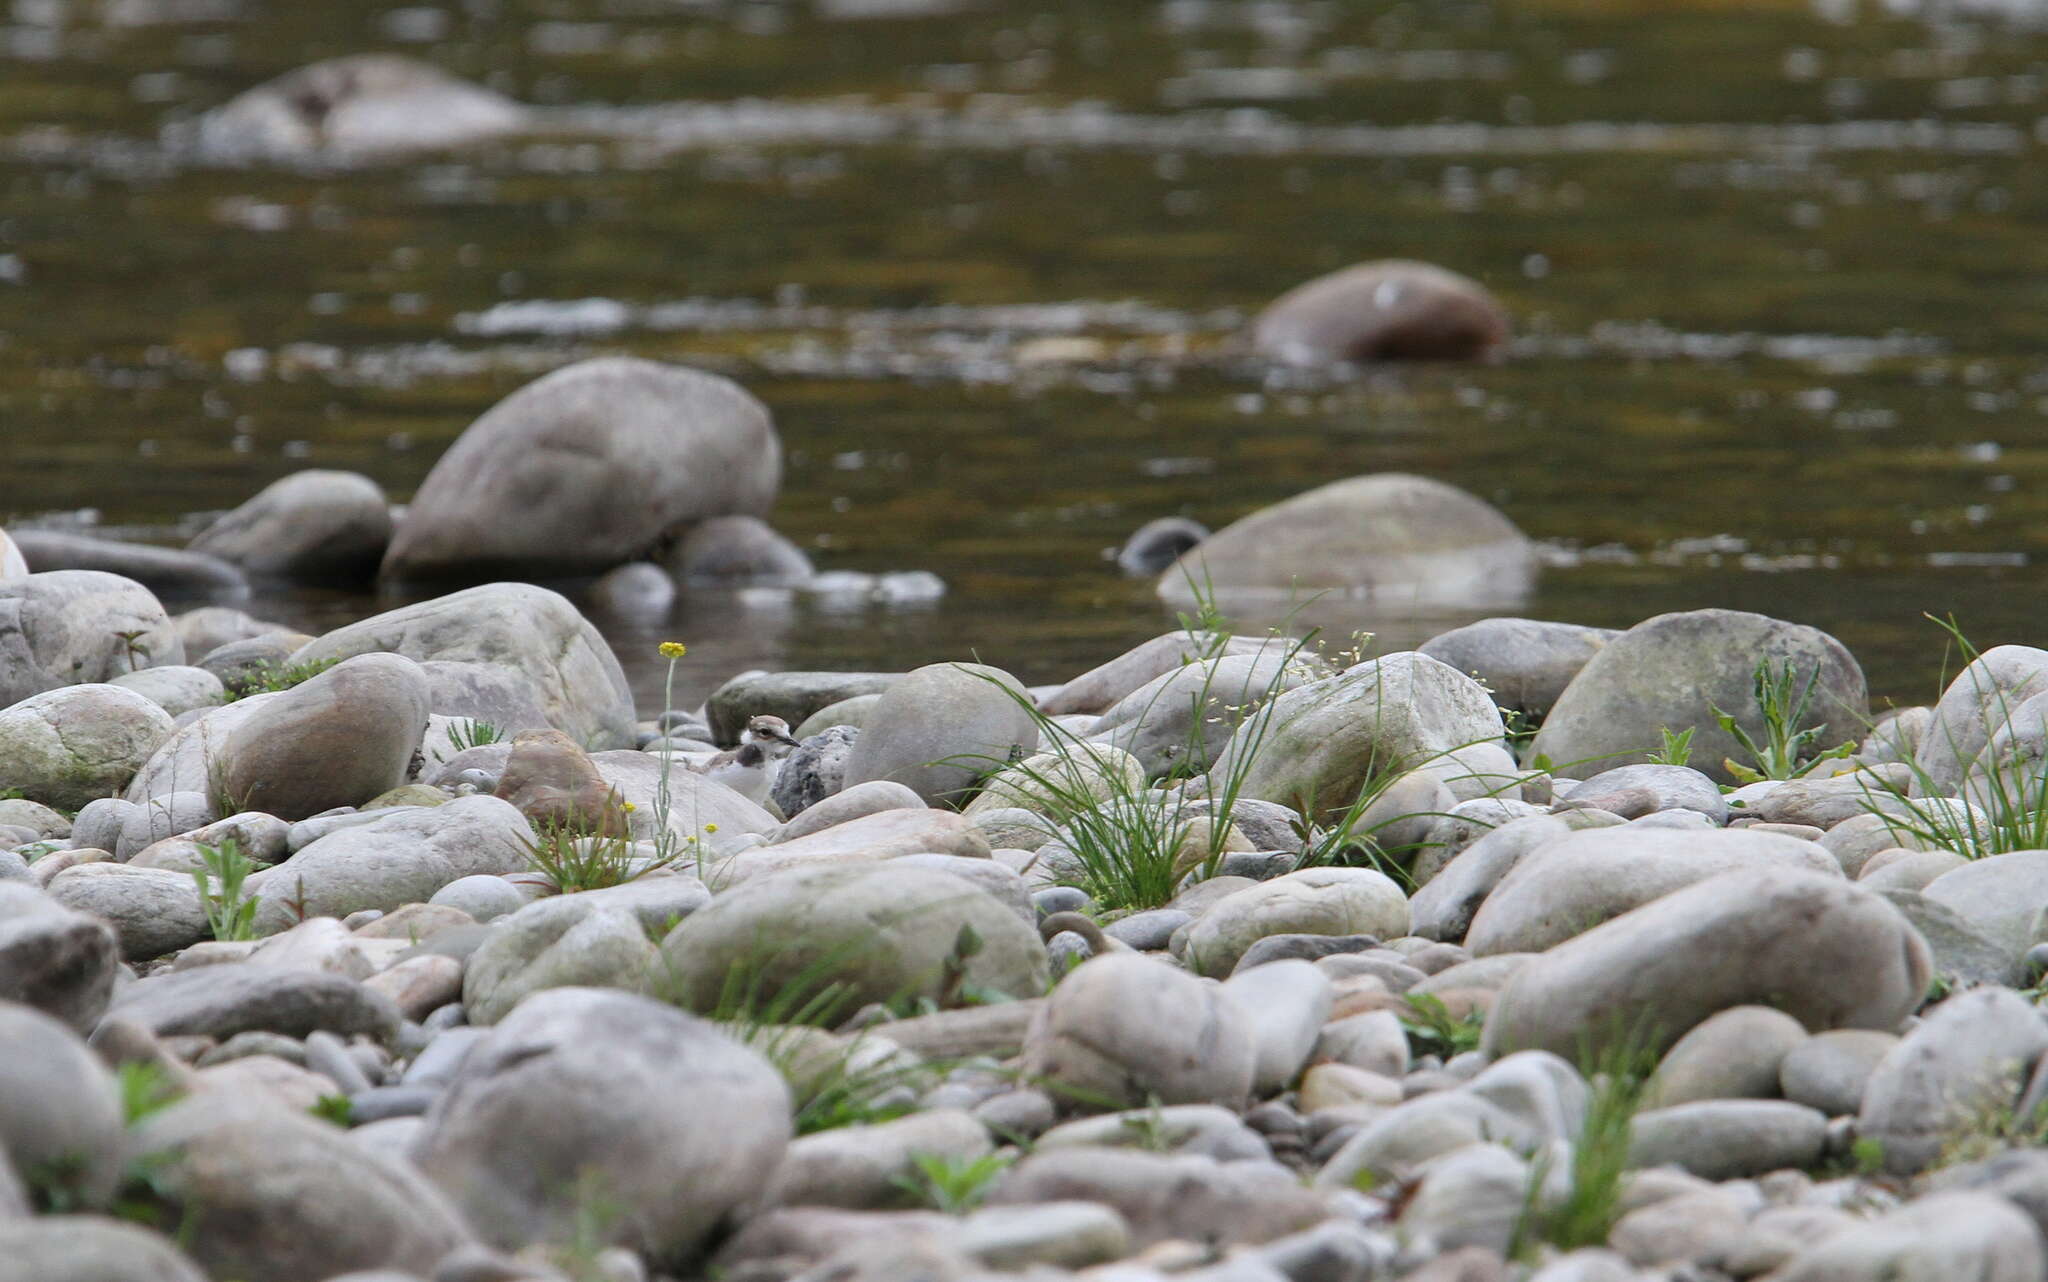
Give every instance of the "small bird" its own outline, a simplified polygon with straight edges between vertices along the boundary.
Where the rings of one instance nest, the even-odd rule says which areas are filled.
[[[739,747],[718,754],[701,763],[689,765],[692,770],[739,793],[757,804],[763,804],[768,797],[781,763],[801,742],[792,735],[785,719],[770,715],[752,717],[742,734]]]

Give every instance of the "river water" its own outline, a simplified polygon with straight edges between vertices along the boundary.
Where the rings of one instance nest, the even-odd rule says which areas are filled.
[[[1333,1],[487,0],[408,5],[271,0],[0,0],[0,522],[63,520],[165,543],[297,467],[356,469],[404,499],[465,424],[524,380],[581,356],[624,351],[728,372],[773,407],[790,461],[776,522],[826,569],[935,571],[951,589],[939,602],[896,604],[692,593],[665,620],[602,619],[644,697],[659,695],[658,639],[689,641],[678,703],[745,667],[888,668],[974,655],[1036,681],[1059,680],[1172,623],[1147,582],[1122,579],[1104,553],[1148,518],[1179,512],[1214,526],[1329,479],[1386,469],[1438,476],[1494,502],[1545,548],[1543,577],[1518,613],[1608,625],[1710,604],[1758,610],[1827,627],[1860,655],[1880,696],[1927,700],[1945,662],[1933,615],[1953,615],[1979,644],[2039,640],[2048,523],[2048,43],[2026,6],[1586,0],[1371,4]],[[373,49],[405,51],[549,109],[559,130],[406,163],[337,168],[203,166],[159,138],[250,85],[313,59]],[[1244,357],[1231,335],[1266,300],[1310,275],[1378,256],[1431,259],[1484,281],[1516,315],[1513,356],[1497,366],[1407,366],[1334,381],[1278,373]],[[313,631],[390,602],[296,591],[245,607]],[[1355,620],[1397,647],[1459,619],[1389,613]]]

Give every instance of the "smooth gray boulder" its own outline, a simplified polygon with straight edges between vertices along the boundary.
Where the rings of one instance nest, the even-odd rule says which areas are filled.
[[[1889,902],[1846,881],[1797,870],[1768,868],[1725,873],[1685,887],[1559,944],[1520,967],[1501,991],[1486,1022],[1481,1048],[1494,1056],[1519,1048],[1540,1048],[1566,1055],[1593,1055],[1621,1039],[1662,1052],[1703,1019],[1735,1005],[1771,1004],[1815,1031],[1841,1027],[1892,1029],[1919,1004],[1932,973],[1926,944]],[[1841,975],[1858,975],[1856,985],[1843,985]]]
[[[93,571],[118,575],[166,595],[242,597],[250,590],[247,579],[236,567],[216,557],[190,551],[58,531],[26,530],[17,532],[14,539],[34,571]]]
[[[123,674],[112,678],[109,683],[141,694],[175,718],[185,713],[211,708],[223,702],[226,696],[225,686],[217,676],[198,667],[166,665]]]
[[[1760,1175],[1789,1168],[1803,1169],[1819,1161],[1825,1147],[1827,1119],[1820,1111],[1786,1101],[1743,1099],[1711,1099],[1649,1109],[1636,1114],[1631,1123],[1630,1165],[1640,1167],[1674,1166],[1705,1179],[1718,1181]]]
[[[1944,793],[1960,787],[1995,739],[2033,698],[2048,692],[2048,650],[2005,644],[1982,652],[1955,677],[1934,707],[1930,721],[1920,734],[1914,759],[1918,770],[1925,773],[1933,789]]]
[[[1199,767],[1216,758],[1243,723],[1255,719],[1269,700],[1289,690],[1329,675],[1328,666],[1309,654],[1272,647],[1260,652],[1197,660],[1144,684],[1104,711],[1089,738],[1130,753],[1143,765],[1146,775],[1156,779],[1178,768]]]
[[[601,1193],[612,1213],[596,1232],[605,1243],[626,1246],[671,1269],[691,1257],[726,1214],[760,1196],[784,1155],[792,1135],[790,1091],[775,1066],[712,1026],[647,998],[595,989],[561,987],[530,998],[468,1053],[449,1092],[433,1107],[411,1153],[416,1166],[453,1197],[485,1240],[501,1248],[586,1240],[591,1228],[584,1205],[564,1192],[582,1186]]]
[[[31,696],[0,711],[0,790],[14,789],[31,800],[73,811],[125,788],[153,754],[176,730],[170,714],[143,695],[111,684],[97,683],[70,686]]]
[[[1770,1099],[1778,1097],[1781,1065],[1786,1056],[1808,1040],[1808,1033],[1799,1021],[1773,1008],[1762,1006],[1735,1006],[1709,1017],[1682,1036],[1663,1057],[1639,1100],[1642,1108],[1655,1109],[1712,1099]]]
[[[107,921],[118,934],[121,956],[127,960],[147,960],[194,944],[210,935],[205,906],[193,877],[186,873],[107,862],[93,862],[67,867],[50,880],[46,889],[49,896],[68,908]]]
[[[544,376],[505,398],[463,432],[423,481],[395,532],[380,573],[396,580],[598,572],[640,557],[665,536],[710,516],[764,514],[775,499],[781,476],[781,448],[767,408],[732,380],[694,369],[629,357],[602,357],[579,362]]]
[[[1629,819],[1676,810],[1690,811],[1704,816],[1718,826],[1726,823],[1731,812],[1717,785],[1701,771],[1674,765],[1646,764],[1608,769],[1582,782],[1559,781],[1554,810],[1597,809]]]
[[[255,694],[203,712],[181,726],[151,754],[122,794],[126,802],[142,805],[190,792],[211,797],[222,774],[221,753],[235,729],[284,692]],[[175,833],[158,831],[149,840],[156,840]]]
[[[1800,726],[1818,728],[1821,748],[1856,739],[1868,715],[1864,675],[1852,655],[1836,639],[1816,629],[1738,610],[1709,609],[1661,615],[1642,622],[1608,643],[1584,667],[1559,698],[1529,749],[1550,759],[1560,774],[1588,773],[1646,761],[1666,729],[1676,734],[1692,727],[1691,762],[1721,783],[1733,780],[1721,763],[1742,756],[1739,744],[1716,723],[1714,708],[1724,710],[1758,742],[1766,734],[1753,687],[1758,664],[1791,665],[1796,677],[1794,696],[1812,679],[1811,699]]]
[[[1874,887],[1908,919],[1929,945],[1936,974],[1958,989],[1989,984],[2023,988],[2031,973],[2024,949],[1993,939],[1980,931],[1971,919],[1947,905],[1927,898],[1922,891]]]
[[[1516,819],[1489,831],[1450,859],[1444,867],[1415,890],[1410,899],[1411,931],[1422,938],[1456,943],[1466,938],[1475,913],[1511,870],[1534,850],[1567,837],[1574,831],[1565,821],[1547,814]]]
[[[73,910],[31,886],[0,882],[0,998],[41,1010],[81,1033],[89,1031],[104,1011],[111,996],[119,954],[119,936],[104,919]]]
[[[1285,959],[1244,970],[1227,981],[1224,988],[1245,1015],[1256,1050],[1253,1083],[1255,1097],[1266,1097],[1286,1089],[1301,1073],[1315,1049],[1334,1002],[1335,991],[1329,978],[1309,960]]]
[[[0,580],[0,706],[9,706],[40,692],[81,683],[98,683],[140,668],[184,663],[185,653],[167,613],[146,587],[130,579],[94,570],[60,570]]]
[[[303,916],[344,917],[367,908],[390,912],[407,904],[427,901],[441,888],[465,876],[519,872],[530,868],[532,830],[516,807],[495,797],[475,794],[434,807],[400,807],[368,823],[341,828],[308,844],[284,862],[251,875],[245,885],[259,903],[254,926],[263,935],[286,929]]]
[[[483,1027],[499,1022],[519,1003],[536,992],[559,987],[586,987],[641,991],[658,978],[656,938],[710,901],[711,895],[695,877],[655,875],[607,889],[557,896],[530,904],[505,917],[486,936],[464,967],[463,1000],[469,1023]]]
[[[1238,1108],[1248,1097],[1259,1064],[1253,1022],[1229,990],[1138,954],[1115,952],[1091,958],[1064,977],[1034,1018],[1024,1040],[1025,1072],[1066,1109],[1091,1112],[1141,1105],[1152,1099],[1165,1104],[1216,1103]]]
[[[2048,1025],[2028,1001],[2008,989],[1980,988],[1949,998],[1927,1015],[1887,1053],[1867,1082],[1858,1121],[1858,1135],[1882,1144],[1884,1170],[1897,1175],[1915,1174],[1932,1164],[1962,1131],[1991,1126],[2010,1113],[2037,1059],[2048,1049]]]
[[[875,781],[845,789],[806,808],[799,817],[794,817],[773,834],[775,842],[790,842],[825,831],[838,825],[892,810],[918,811],[926,808],[921,798],[903,785],[886,781]]]
[[[482,665],[516,680],[545,714],[547,726],[564,731],[589,750],[633,747],[635,718],[632,694],[616,657],[599,631],[559,594],[525,583],[495,583],[404,606],[326,633],[293,653],[291,661],[299,664],[377,652],[396,653],[424,666],[442,662]],[[431,709],[444,715],[485,715],[440,697]]]
[[[202,1091],[147,1117],[132,1135],[131,1153],[152,1171],[151,1190],[164,1204],[186,1250],[212,1277],[312,1282],[354,1269],[392,1268],[429,1275],[444,1256],[471,1239],[456,1209],[426,1180],[402,1163],[388,1162],[351,1143],[342,1129],[251,1095],[230,1091]]]
[[[1445,1089],[1409,1099],[1372,1115],[1314,1175],[1314,1186],[1327,1191],[1355,1187],[1364,1175],[1374,1182],[1406,1178],[1431,1159],[1479,1143],[1502,1142],[1527,1151],[1542,1144],[1545,1133],[1486,1098],[1463,1091]]]
[[[989,1195],[987,1205],[1002,1206],[1081,1201],[1111,1206],[1128,1221],[1133,1245],[1147,1245],[1169,1239],[1204,1241],[1220,1246],[1269,1241],[1310,1227],[1329,1216],[1328,1204],[1320,1194],[1304,1187],[1292,1171],[1271,1161],[1219,1161],[1205,1156],[1156,1154],[1131,1149],[1076,1146],[1035,1153],[1019,1162],[1001,1177]]]
[[[990,1153],[994,1146],[988,1129],[972,1114],[961,1109],[932,1108],[880,1123],[841,1127],[805,1136],[791,1143],[761,1200],[768,1206],[821,1206],[863,1209],[918,1205],[915,1193],[920,1156],[964,1165]]]
[[[1182,629],[1156,636],[1077,676],[1040,700],[1039,708],[1046,716],[1099,715],[1135,690],[1196,660],[1234,655],[1255,655],[1275,650],[1285,653],[1298,649],[1300,643],[1292,637],[1250,637],[1199,630]]]
[[[1469,360],[1493,358],[1507,341],[1510,327],[1506,310],[1476,281],[1436,265],[1412,260],[1390,259],[1362,262],[1305,282],[1277,298],[1254,320],[1252,346],[1261,356],[1290,365],[1320,366],[1402,360]]]
[[[1320,867],[1295,872],[1242,889],[1213,904],[1197,919],[1186,937],[1186,958],[1195,973],[1220,978],[1230,975],[1249,948],[1266,936],[1288,934],[1341,936],[1366,935],[1385,940],[1409,934],[1409,909],[1399,886],[1383,873],[1364,868]]]
[[[844,868],[797,869],[760,877],[721,894],[689,917],[663,941],[666,994],[691,1011],[714,1011],[734,983],[762,998],[774,996],[793,1010],[828,985],[835,985],[838,1007],[816,1017],[842,1019],[867,1002],[926,999],[957,1004],[965,990],[981,989],[1022,999],[1044,992],[1048,963],[1039,935],[1005,904],[971,883],[946,872],[891,863]]]
[[[190,550],[217,557],[256,575],[300,581],[367,582],[374,574],[392,533],[389,504],[380,485],[359,473],[308,468],[275,481],[240,506],[220,516],[187,545]]]
[[[712,516],[693,525],[672,548],[663,565],[676,581],[687,585],[735,587],[789,587],[804,583],[816,575],[815,567],[801,549],[755,515]]]
[[[7,1052],[0,1060],[0,1153],[51,1205],[100,1206],[113,1192],[122,1175],[122,1101],[114,1076],[74,1030],[38,1009],[0,1001],[0,1044]]]
[[[1432,637],[1417,650],[1481,682],[1504,710],[1512,709],[1540,721],[1578,672],[1609,641],[1621,634],[1618,630],[1516,618],[1505,617],[1482,620]]]
[[[2048,907],[2048,849],[1989,855],[1942,874],[1920,888],[1921,896],[1958,914],[1975,931],[2015,957],[2042,940],[2043,910]]]
[[[428,722],[430,703],[427,677],[414,662],[396,654],[372,653],[351,657],[269,700],[230,731],[218,754],[218,790],[238,810],[259,810],[293,822],[338,807],[363,805],[411,778]]]
[[[1497,706],[1475,681],[1426,656],[1405,651],[1363,663],[1341,674],[1289,690],[1272,701],[1266,713],[1238,730],[1207,777],[1212,794],[1237,779],[1239,795],[1286,805],[1316,820],[1343,810],[1375,777],[1424,765],[1462,747],[1499,742],[1504,732]]]
[[[390,999],[347,977],[323,971],[273,967],[250,962],[224,962],[185,970],[166,971],[126,986],[117,995],[108,1016],[128,1021],[159,1035],[196,1034],[223,1040],[243,1031],[258,1030],[302,1038],[315,1031],[327,1031],[346,1037],[360,1034],[387,1042],[396,1035],[401,1017]]]
[[[208,1282],[207,1278],[183,1251],[159,1234],[124,1221],[92,1215],[71,1214],[8,1223],[0,1216],[0,1256],[23,1278],[43,1282]]]
[[[714,690],[705,704],[714,742],[729,746],[737,743],[740,734],[752,716],[780,715],[791,727],[800,726],[815,713],[834,704],[864,695],[879,694],[903,678],[901,673],[787,671],[746,673],[733,677]]]
[[[1476,956],[1516,952],[1539,952],[1682,888],[1737,869],[1762,873],[1783,868],[1841,880],[1839,865],[1817,844],[1779,834],[1726,830],[1688,831],[1629,826],[1582,831],[1542,845],[1515,864],[1477,909],[1463,943]]]
[[[1870,1078],[1899,1040],[1897,1035],[1886,1031],[1859,1029],[1839,1029],[1817,1033],[1787,1052],[1779,1064],[1779,1088],[1786,1099],[1812,1107],[1832,1117],[1857,1115]]]
[[[190,139],[207,155],[224,160],[353,161],[462,146],[513,133],[529,125],[528,109],[500,94],[465,81],[418,59],[376,52],[346,56],[309,64],[254,87],[200,117]]]
[[[1412,1193],[1404,1201],[1398,1220],[1402,1234],[1412,1241],[1431,1243],[1440,1249],[1477,1248],[1500,1255],[1509,1251],[1516,1230],[1527,1212],[1531,1174],[1529,1162],[1499,1144],[1473,1144],[1455,1150],[1428,1163],[1417,1175]]]
[[[39,572],[82,571],[110,574],[128,580],[152,592],[179,597],[241,598],[249,594],[248,580],[236,567],[218,558],[157,545],[114,540],[75,532],[36,530],[18,534],[23,549],[32,553]],[[225,613],[240,614],[225,607],[205,607]],[[200,653],[188,646],[187,653]]]
[[[887,687],[870,713],[846,763],[846,787],[884,778],[906,785],[930,803],[957,798],[980,777],[1004,765],[1015,752],[1029,756],[1039,745],[1039,730],[1032,713],[1030,697],[1022,684],[1003,670],[979,664],[940,663],[919,668]]]
[[[1197,593],[1212,593],[1226,608],[1329,594],[1335,598],[1397,603],[1410,607],[1464,605],[1517,601],[1533,582],[1536,570],[1534,545],[1505,515],[1475,496],[1438,480],[1400,473],[1377,473],[1336,481],[1244,516],[1189,550],[1158,579],[1157,594],[1176,610],[1195,609]]]
[[[1773,1282],[1943,1282],[1966,1278],[1979,1282],[2035,1282],[2048,1268],[2039,1234],[2030,1218],[2003,1198],[1990,1193],[1952,1192],[1919,1198],[1806,1247],[1770,1276]]]

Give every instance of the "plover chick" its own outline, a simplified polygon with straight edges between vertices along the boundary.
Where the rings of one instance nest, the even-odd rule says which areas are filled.
[[[741,736],[740,745],[690,768],[760,804],[766,801],[781,763],[801,743],[791,733],[786,721],[777,716],[763,715],[751,718]]]

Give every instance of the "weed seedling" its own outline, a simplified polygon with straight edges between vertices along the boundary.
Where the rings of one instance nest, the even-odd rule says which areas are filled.
[[[218,847],[200,843],[195,848],[203,866],[193,871],[213,938],[218,941],[244,941],[256,938],[255,919],[260,901],[244,895],[244,882],[257,865],[240,851],[238,840],[228,836]]]
[[[897,1176],[894,1183],[921,1204],[944,1213],[958,1215],[975,1209],[987,1194],[993,1182],[1014,1160],[1009,1154],[997,1152],[974,1158],[953,1158],[931,1153],[916,1153],[912,1158],[915,1171]]]

